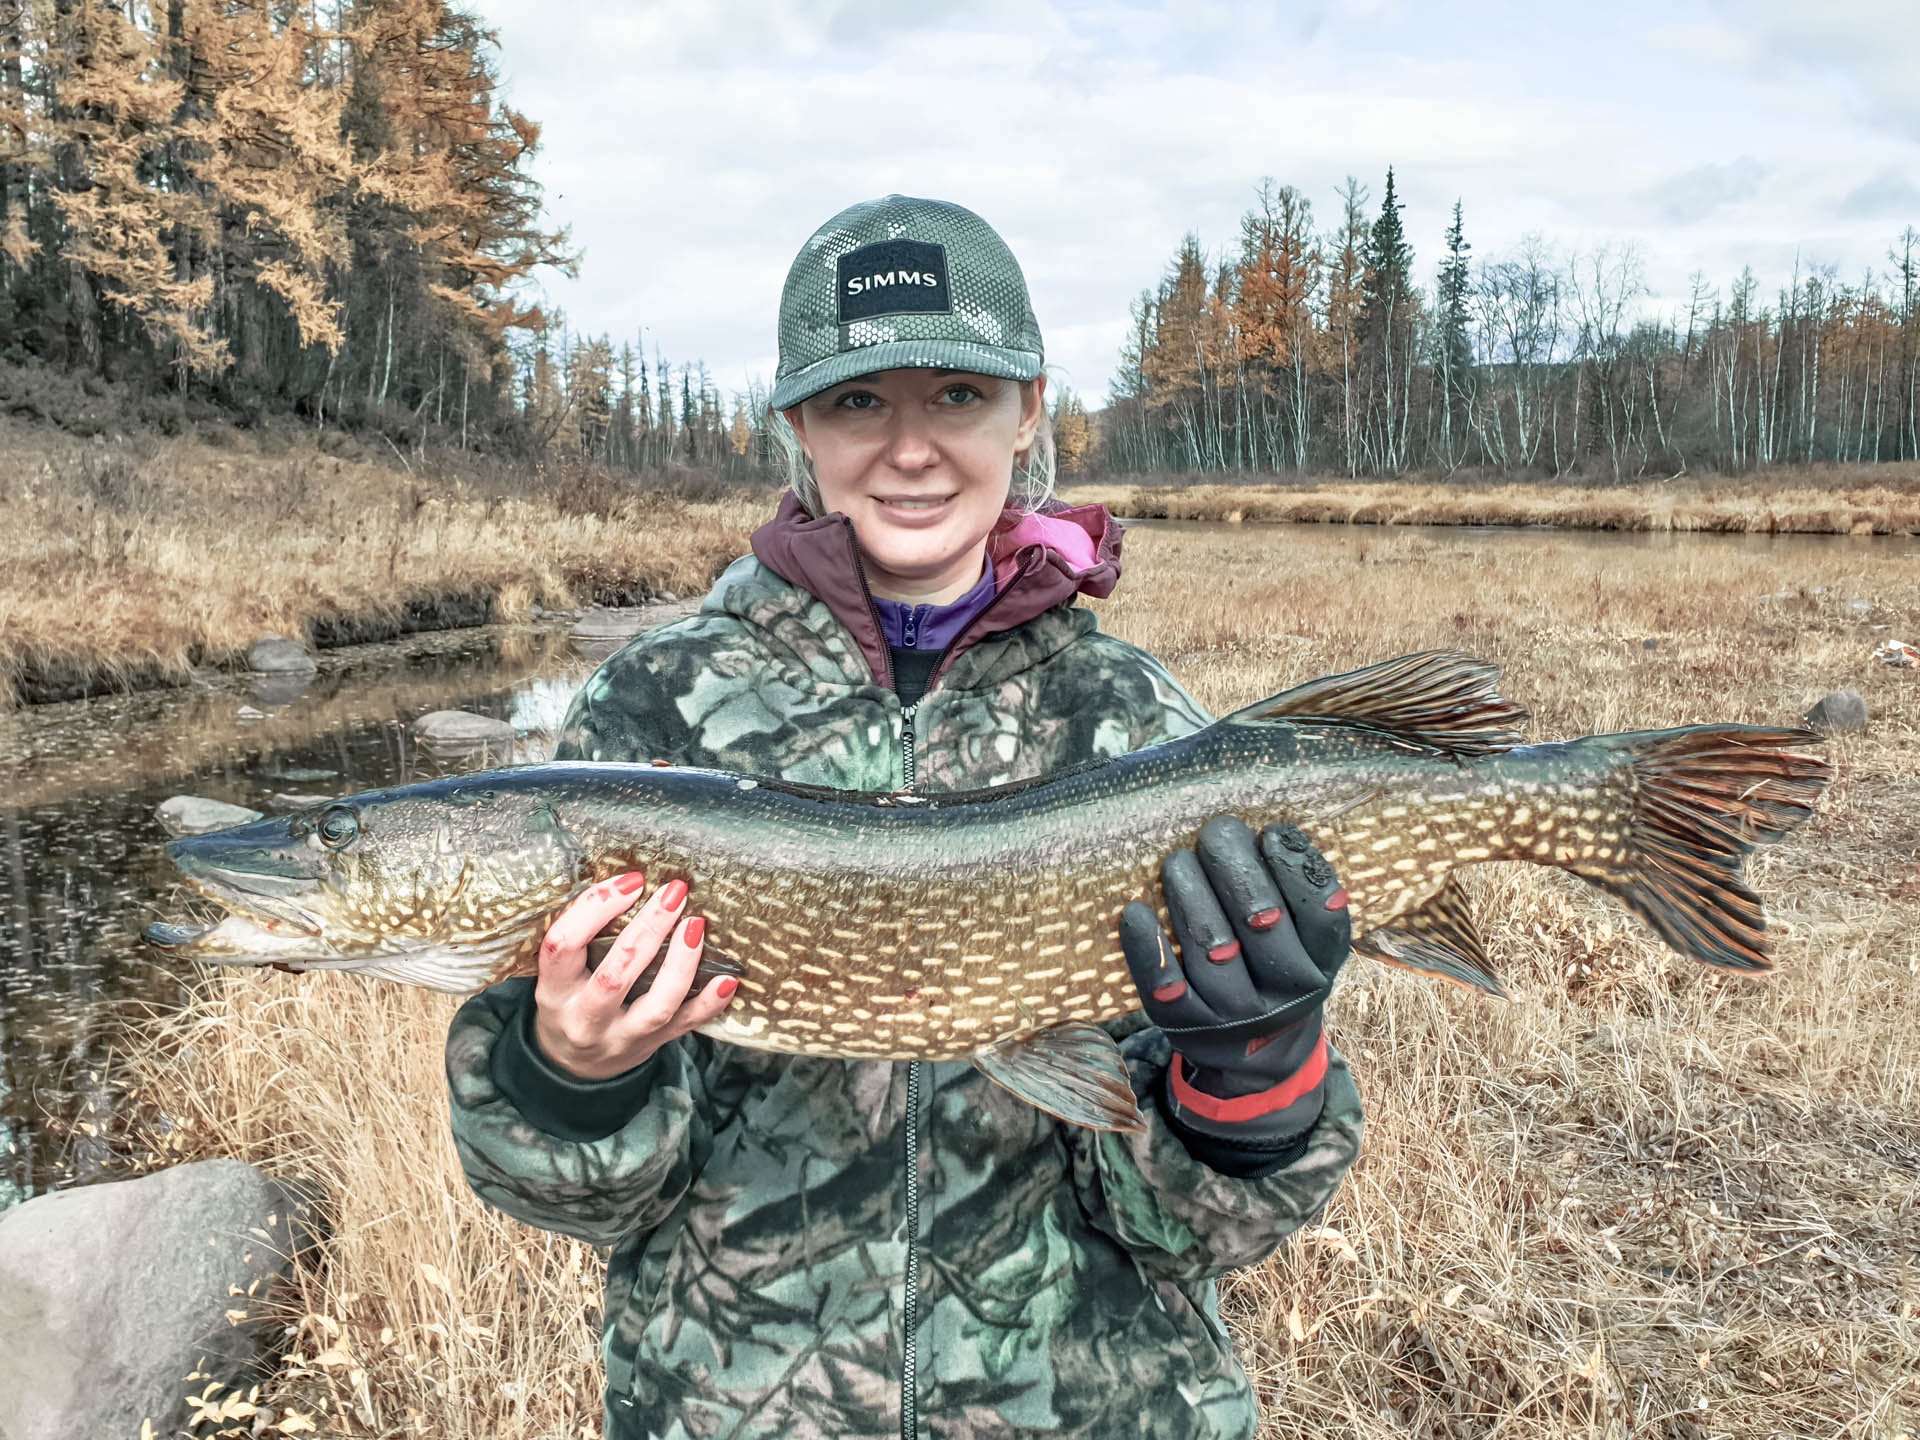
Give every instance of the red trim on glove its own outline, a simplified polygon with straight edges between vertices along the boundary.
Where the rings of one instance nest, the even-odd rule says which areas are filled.
[[[1170,1082],[1173,1096],[1177,1104],[1208,1120],[1230,1123],[1254,1120],[1290,1106],[1322,1083],[1327,1067],[1326,1037],[1322,1033],[1307,1061],[1286,1081],[1265,1091],[1230,1099],[1208,1095],[1193,1088],[1187,1079],[1185,1058],[1176,1050],[1170,1070]]]

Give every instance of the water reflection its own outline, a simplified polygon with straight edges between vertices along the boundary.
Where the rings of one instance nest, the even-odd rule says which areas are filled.
[[[202,688],[28,709],[0,718],[0,844],[5,851],[6,905],[0,920],[0,1207],[59,1183],[99,1178],[114,1172],[112,1054],[128,1019],[145,1008],[179,1004],[183,985],[137,939],[174,882],[159,848],[168,836],[153,812],[170,795],[191,794],[271,812],[285,809],[273,797],[290,793],[346,793],[536,755],[542,740],[461,760],[437,760],[413,741],[407,722],[430,710],[456,708],[511,722],[523,733],[563,710],[586,668],[559,634],[501,630],[419,638],[357,652],[350,663],[302,678],[304,694],[270,702],[245,678],[206,677]]]

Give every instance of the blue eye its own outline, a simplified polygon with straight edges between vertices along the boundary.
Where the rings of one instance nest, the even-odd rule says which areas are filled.
[[[835,402],[838,407],[854,410],[866,410],[878,403],[878,398],[870,392],[857,391],[844,394]]]

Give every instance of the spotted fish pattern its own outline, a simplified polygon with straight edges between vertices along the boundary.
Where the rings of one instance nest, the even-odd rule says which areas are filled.
[[[1061,1124],[960,1061],[897,1062],[765,1053],[688,1035],[644,1066],[638,1111],[611,1135],[567,1141],[533,1127],[502,1094],[490,1061],[530,982],[518,980],[482,992],[454,1020],[447,1051],[455,1143],[476,1193],[526,1222],[611,1247],[604,1325],[608,1440],[888,1437],[941,1440],[1012,1434],[1138,1440],[1243,1440],[1255,1431],[1254,1397],[1219,1316],[1214,1278],[1260,1259],[1324,1208],[1361,1141],[1361,1104],[1343,1060],[1332,1060],[1323,1113],[1298,1159],[1263,1179],[1233,1180],[1193,1159],[1153,1105],[1171,1051],[1138,1014],[1111,1023],[1148,1128],[1125,1135]],[[823,603],[749,559],[728,570],[697,617],[637,639],[583,686],[567,720],[558,758],[710,766],[840,789],[892,791],[905,774],[899,706]],[[1210,719],[1152,657],[1100,632],[1090,611],[1064,606],[964,651],[917,711],[916,788],[930,795],[1051,775],[1194,732]],[[720,895],[694,877],[694,906],[738,917],[748,978],[813,917],[764,905],[768,892]],[[875,934],[905,944],[900,917],[855,899],[826,936],[828,969],[848,983]],[[1056,957],[1096,1004],[1119,970],[1108,950],[1086,958]],[[906,1268],[910,1232],[918,1256],[908,1376]],[[866,1004],[873,1019],[810,1017],[816,1024],[877,1025],[883,1006]],[[772,985],[757,1000],[795,1005],[801,993]],[[917,1212],[908,1213],[908,1168],[916,1177]],[[919,1144],[905,1152],[910,1109]]]

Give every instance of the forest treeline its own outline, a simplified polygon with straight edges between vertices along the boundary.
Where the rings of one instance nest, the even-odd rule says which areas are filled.
[[[288,405],[321,420],[399,415],[459,428],[492,426],[513,413],[514,337],[541,329],[545,319],[514,294],[539,265],[569,265],[564,236],[544,227],[539,189],[526,174],[539,127],[500,101],[492,39],[475,16],[438,0],[339,0],[333,10],[281,0],[0,0],[0,358],[36,358],[106,376],[211,391],[246,404]]]
[[[404,434],[575,453],[627,469],[682,465],[739,475],[777,470],[761,389],[724,393],[704,367],[579,333],[525,299],[540,267],[573,268],[566,235],[550,226],[528,169],[540,129],[500,99],[496,43],[475,15],[443,0],[137,0],[0,0],[0,359],[24,359]],[[1619,245],[1562,254],[1536,236],[1500,257],[1474,257],[1458,202],[1430,285],[1422,283],[1390,171],[1377,209],[1351,178],[1325,231],[1301,190],[1267,181],[1224,252],[1186,238],[1157,285],[1138,296],[1106,409],[1092,415],[1064,390],[1053,396],[1062,470],[1398,473],[1463,468],[1614,479],[1825,461],[1920,459],[1920,231],[1893,240],[1885,266],[1850,280],[1811,265],[1769,292],[1749,271],[1720,286],[1699,275],[1674,313],[1651,315],[1640,255]]]
[[[1349,177],[1333,228],[1318,230],[1310,200],[1296,188],[1265,182],[1227,252],[1211,256],[1189,235],[1157,285],[1136,300],[1111,402],[1099,416],[1094,463],[1113,472],[1334,470],[1360,476],[1468,466],[1520,473],[1622,478],[1827,461],[1870,462],[1920,458],[1920,234],[1910,227],[1892,243],[1887,268],[1845,283],[1830,267],[1808,266],[1770,297],[1748,269],[1722,290],[1697,272],[1679,314],[1649,316],[1641,255],[1617,244],[1560,256],[1537,236],[1500,258],[1475,260],[1457,202],[1432,287],[1420,285],[1391,170],[1378,209],[1369,213],[1367,188]]]

